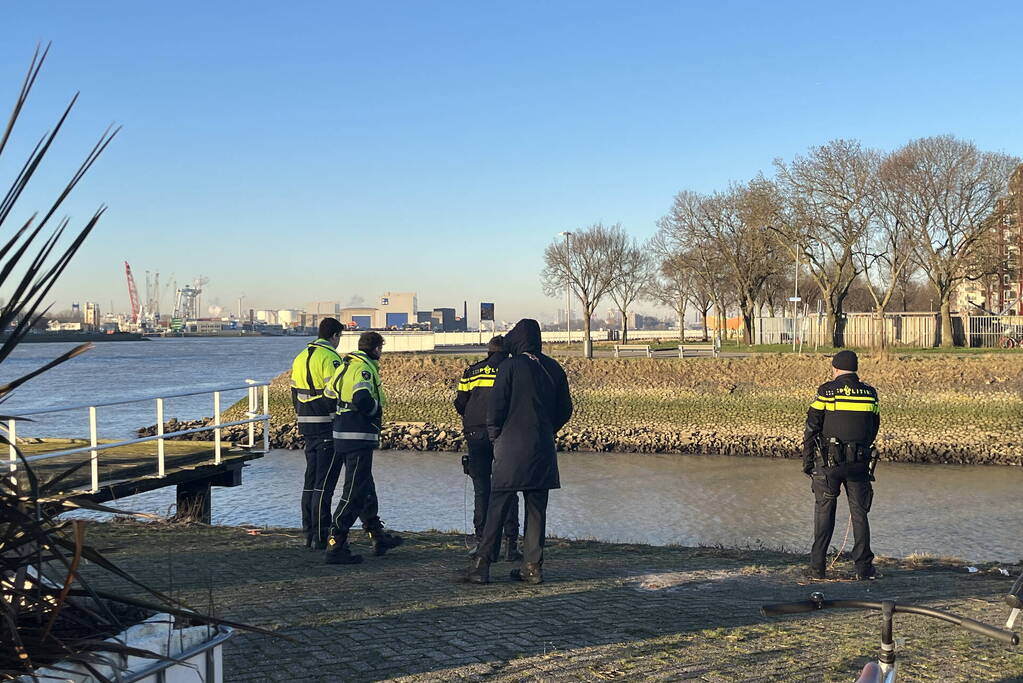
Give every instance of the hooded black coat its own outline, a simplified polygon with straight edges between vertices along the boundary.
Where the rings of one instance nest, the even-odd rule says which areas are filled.
[[[555,439],[555,435],[568,421],[572,414],[572,404],[566,375],[559,363],[541,353],[541,337],[539,324],[535,320],[523,319],[505,336],[504,349],[512,355],[500,365],[490,397],[487,416],[488,431],[494,443],[494,461],[492,479],[492,491],[544,490],[560,488]]]

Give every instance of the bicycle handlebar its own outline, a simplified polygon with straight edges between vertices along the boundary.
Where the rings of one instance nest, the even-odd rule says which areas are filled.
[[[1016,633],[953,614],[924,607],[907,604],[896,604],[893,610],[897,613],[910,613],[939,619],[951,623],[978,634],[1012,645],[1019,644],[1019,637]],[[802,613],[831,608],[845,608],[882,610],[882,602],[854,600],[829,600],[821,599],[763,605],[760,611],[763,616]]]

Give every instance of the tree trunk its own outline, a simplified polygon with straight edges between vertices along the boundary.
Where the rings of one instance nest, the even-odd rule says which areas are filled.
[[[703,334],[702,341],[705,342],[709,341],[709,333],[707,319],[707,315],[708,309],[703,309],[701,313],[702,324],[702,328]]]
[[[824,297],[826,318],[828,322],[828,331],[830,334],[832,346],[836,348],[842,348],[844,345],[844,340],[842,314],[841,310],[835,307],[830,296]]]
[[[951,306],[950,298],[951,294],[951,290],[941,293],[940,314],[940,346],[943,348],[951,348],[953,345],[953,330],[950,310]]]
[[[584,316],[585,318],[583,322],[584,331],[583,340],[583,356],[588,359],[593,359],[593,352],[591,336],[591,320],[592,316],[590,311],[584,309]]]
[[[627,311],[624,309],[618,309],[622,316],[621,325],[621,344],[626,344],[627,342],[628,325],[627,322]]]
[[[884,349],[887,343],[886,335],[884,311],[880,306],[875,309],[875,315],[878,322],[878,328],[874,333],[874,340],[875,348]]]
[[[747,301],[741,307],[744,329],[744,340],[747,346],[752,346],[754,342],[753,320],[754,318],[755,309],[753,305]]]

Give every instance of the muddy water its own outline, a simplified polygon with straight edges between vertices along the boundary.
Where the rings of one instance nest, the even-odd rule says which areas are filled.
[[[797,551],[807,550],[811,539],[813,501],[808,479],[801,474],[798,462],[740,457],[572,453],[560,455],[563,488],[550,494],[548,534],[564,537],[661,544],[785,547]],[[1002,467],[902,465],[880,465],[871,520],[874,552],[897,557],[917,552],[960,557],[976,561],[1017,561],[1023,558],[1019,532],[1019,497],[1023,487],[1023,469]],[[382,451],[375,456],[374,470],[383,521],[392,529],[452,531],[471,527],[473,489],[461,470],[458,454]],[[296,527],[300,525],[298,502],[305,457],[299,451],[275,451],[245,469],[241,488],[214,489],[214,521],[223,524],[247,524]],[[173,503],[173,488],[125,499],[120,505],[140,511],[166,512]],[[841,545],[849,512],[841,498],[834,542]]]

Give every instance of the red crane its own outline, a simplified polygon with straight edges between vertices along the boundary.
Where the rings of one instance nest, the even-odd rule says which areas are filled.
[[[130,265],[125,261],[125,268],[131,307],[131,320],[132,324],[138,324],[140,312],[140,305],[135,282],[132,273]]]

